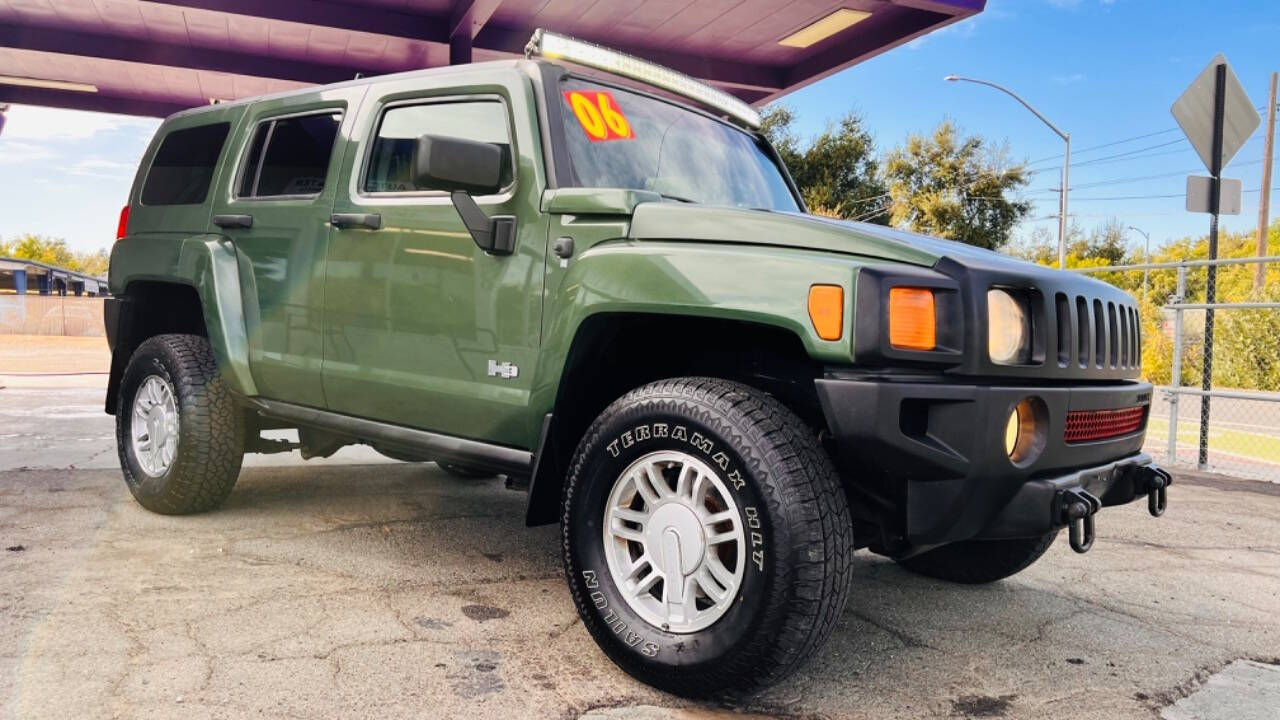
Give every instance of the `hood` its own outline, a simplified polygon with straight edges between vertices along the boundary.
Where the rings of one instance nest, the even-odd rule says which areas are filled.
[[[814,215],[666,202],[643,202],[635,206],[629,236],[637,240],[679,240],[755,244],[835,252],[931,267],[946,257],[962,265],[987,269],[1034,274],[1047,269],[1038,265],[973,246],[873,224],[831,219]]]

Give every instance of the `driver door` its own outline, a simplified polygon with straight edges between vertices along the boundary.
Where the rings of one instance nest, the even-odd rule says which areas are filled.
[[[529,127],[528,120],[513,121],[511,97],[503,90],[463,95],[424,91],[419,80],[378,86],[367,99],[356,131],[361,147],[347,159],[333,211],[336,218],[346,213],[368,222],[331,228],[325,279],[325,341],[323,387],[331,411],[506,445],[527,446],[530,441],[526,409],[539,343],[546,228],[537,211],[539,182],[520,156],[520,148],[533,139],[516,135],[515,127]],[[516,251],[510,256],[490,255],[477,247],[443,189],[415,186],[411,171],[416,138],[425,133],[500,144],[507,150],[506,187],[496,195],[474,198],[486,213],[518,216]]]

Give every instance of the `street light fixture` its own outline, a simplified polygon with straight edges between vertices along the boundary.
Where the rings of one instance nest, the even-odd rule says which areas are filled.
[[[1065,142],[1065,152],[1060,193],[1059,232],[1058,262],[1060,268],[1065,268],[1065,247],[1067,227],[1070,150],[1070,134],[1064,132],[1015,92],[998,84],[983,80],[954,75],[947,75],[945,80],[951,82],[961,81],[974,83],[988,86],[1005,93],[1012,97],[1044,123]]]
[[[1145,239],[1144,259],[1143,264],[1150,265],[1150,235],[1146,231],[1131,225],[1126,228],[1135,231],[1143,235]],[[1143,300],[1146,301],[1148,289],[1149,273],[1149,268],[1144,268],[1143,285]]]

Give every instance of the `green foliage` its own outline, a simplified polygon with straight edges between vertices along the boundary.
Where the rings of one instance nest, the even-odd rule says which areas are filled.
[[[1215,312],[1214,387],[1280,391],[1280,311],[1269,309],[1250,310],[1231,309]],[[1147,288],[1144,293],[1144,274],[1141,270],[1096,273],[1092,276],[1117,286],[1139,298],[1143,332],[1143,369],[1146,379],[1158,384],[1170,384],[1172,373],[1173,337],[1173,312],[1161,309],[1174,300],[1177,288],[1177,269],[1158,269],[1147,272]],[[1143,248],[1124,252],[1123,229],[1117,220],[1110,220],[1087,234],[1074,225],[1068,232],[1067,268],[1097,267],[1118,264],[1144,264]],[[1217,269],[1217,302],[1280,301],[1280,265],[1267,266],[1265,288],[1254,289],[1255,264],[1222,266]],[[1191,310],[1184,312],[1181,383],[1199,386],[1204,358],[1204,312]],[[1208,258],[1208,236],[1179,238],[1152,252],[1151,264]],[[1040,228],[1014,249],[1016,255],[1049,266],[1056,266],[1056,239],[1051,231]],[[1218,258],[1251,258],[1257,254],[1255,231],[1220,234]],[[1187,268],[1186,301],[1193,303],[1206,301],[1207,268]],[[1268,246],[1272,254],[1280,247],[1280,219],[1268,228]]]
[[[886,188],[881,176],[873,139],[864,126],[862,117],[854,112],[847,113],[838,123],[828,125],[824,132],[803,148],[792,127],[795,120],[794,110],[784,105],[771,105],[764,110],[762,129],[789,169],[808,207],[824,209],[824,214],[847,219],[856,219],[884,224],[888,223]]]
[[[891,223],[913,230],[990,249],[997,249],[1009,243],[1014,226],[1030,214],[1033,204],[1007,197],[1027,185],[1028,175],[1022,165],[1010,165],[1006,148],[992,146],[981,136],[963,136],[950,120],[945,120],[928,136],[911,134],[903,146],[894,149],[888,156],[884,170],[892,202]]]
[[[26,234],[7,241],[0,237],[0,257],[8,257],[31,260],[87,274],[101,276],[107,273],[109,256],[106,250],[101,249],[93,253],[75,252],[68,248],[65,240],[60,238],[52,238],[40,235]]]

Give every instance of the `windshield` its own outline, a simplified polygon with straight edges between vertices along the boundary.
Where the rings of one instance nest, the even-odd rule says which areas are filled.
[[[576,78],[565,78],[556,102],[562,103],[566,143],[575,183],[583,187],[621,188],[654,191],[674,200],[711,204],[784,211],[800,210],[778,165],[759,140],[744,131],[675,104],[616,88]]]

